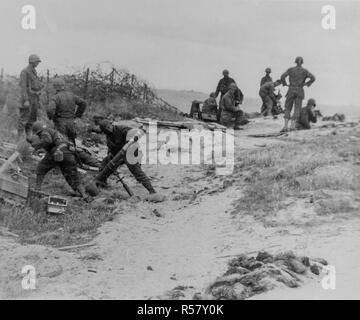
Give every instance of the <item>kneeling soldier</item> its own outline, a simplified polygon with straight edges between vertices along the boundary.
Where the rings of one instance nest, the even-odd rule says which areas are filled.
[[[315,111],[316,104],[315,100],[311,98],[312,99],[309,99],[306,106],[301,109],[300,116],[296,124],[296,128],[297,130],[310,129],[311,127],[310,122],[315,123],[317,122],[317,117]]]
[[[77,162],[73,151],[70,150],[68,141],[56,130],[48,128],[42,123],[38,121],[33,124],[32,129],[33,136],[26,139],[36,150],[43,149],[47,152],[45,156],[38,164],[36,178],[36,190],[40,190],[44,179],[47,173],[58,166],[67,182],[75,192],[79,192],[82,197],[85,201],[89,201],[91,199],[86,194],[83,184],[81,183],[79,175],[77,171]]]

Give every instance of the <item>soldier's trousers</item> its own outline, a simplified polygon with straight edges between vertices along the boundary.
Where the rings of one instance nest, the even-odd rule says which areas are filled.
[[[274,102],[272,98],[268,95],[263,95],[265,96],[260,96],[262,100],[263,104],[262,108],[261,109],[261,113],[265,116],[271,115],[270,114],[273,108]]]
[[[23,100],[21,107],[19,109],[18,131],[19,136],[23,134],[25,132],[28,136],[31,132],[31,131],[33,123],[37,121],[38,110],[40,107],[39,95],[32,95],[30,97],[29,95],[29,100],[30,106],[25,108]]]
[[[72,118],[68,119],[58,118],[54,120],[54,125],[57,131],[58,131],[66,137],[68,137],[69,140],[75,144],[76,134],[76,130],[75,119]]]
[[[303,102],[304,95],[298,92],[294,91],[289,91],[287,94],[286,98],[285,107],[285,111],[284,118],[287,119],[291,119],[297,121],[299,118],[302,105],[302,100]],[[294,105],[294,110],[292,118],[291,116],[291,112]]]
[[[40,190],[43,181],[47,173],[54,168],[59,167],[63,175],[67,182],[74,191],[78,191],[79,187],[81,183],[79,175],[77,169],[77,163],[75,157],[73,153],[65,149],[63,152],[63,161],[59,162],[54,161],[53,156],[48,152],[43,159],[39,162],[37,169],[36,184],[36,188]]]
[[[244,114],[242,110],[241,110],[239,106],[231,106],[233,107],[228,107],[225,109],[227,112],[232,114],[235,118],[235,127],[237,127],[241,125],[242,119]]]
[[[141,167],[141,163],[132,164],[128,163],[125,159],[124,161],[123,159],[122,164],[126,164],[129,170],[137,181],[143,185],[150,193],[155,193],[155,191],[148,176],[145,174]],[[101,166],[103,169],[106,165],[111,159],[110,157],[106,157],[103,161]]]

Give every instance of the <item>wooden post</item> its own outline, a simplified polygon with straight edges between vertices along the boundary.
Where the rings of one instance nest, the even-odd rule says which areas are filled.
[[[135,76],[133,75],[131,75],[131,79],[130,92],[130,100],[132,99],[133,95],[134,94],[132,94],[134,90]]]
[[[114,82],[114,77],[115,69],[113,68],[110,74],[110,91],[112,94]]]
[[[49,77],[50,73],[48,68],[47,70],[47,74],[46,85],[46,92],[47,102],[47,106],[49,103],[49,88],[50,82]]]
[[[143,99],[144,103],[147,103],[147,93],[148,87],[147,89],[147,84],[144,84],[144,86]]]
[[[84,99],[87,99],[88,84],[89,78],[89,72],[90,72],[89,68],[87,68],[85,76],[84,92],[83,95]]]

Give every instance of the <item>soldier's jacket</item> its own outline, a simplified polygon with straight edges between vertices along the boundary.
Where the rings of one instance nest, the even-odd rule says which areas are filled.
[[[275,99],[275,97],[274,93],[275,89],[274,82],[268,82],[264,84],[260,87],[259,94],[262,97],[269,96],[274,99]]]
[[[20,77],[20,81],[21,97],[22,101],[26,101],[29,100],[29,96],[39,94],[40,92],[43,87],[43,85],[40,79],[37,74],[35,68],[30,65],[29,64],[26,68],[21,71]]]
[[[215,93],[216,98],[220,92],[223,95],[227,92],[231,83],[235,83],[235,80],[229,77],[225,77],[221,79],[220,78],[220,82],[219,80]]]
[[[261,79],[260,83],[260,87],[262,87],[264,84],[268,82],[272,82],[272,77],[268,75],[266,75]]]
[[[221,107],[225,110],[232,111],[233,109],[236,105],[235,95],[230,92],[227,92],[223,97],[221,101]]]
[[[217,103],[216,98],[210,97],[209,98],[205,100],[203,105],[202,112],[207,112],[216,111],[217,109]]]
[[[43,149],[48,152],[51,153],[55,151],[57,147],[64,145],[68,146],[68,142],[66,138],[57,131],[53,129],[49,128],[46,128],[36,137],[31,142],[32,147],[37,150],[39,149]]]
[[[317,122],[317,118],[315,113],[311,110],[311,107],[307,106],[306,106],[301,109],[299,120],[297,122],[297,126],[302,129],[311,129],[310,122],[315,123]]]
[[[286,72],[281,75],[281,81],[283,85],[286,85],[286,77],[289,77],[289,89],[287,95],[289,95],[289,93],[295,93],[299,95],[299,96],[303,98],[304,96],[304,92],[303,87],[307,79],[310,79],[309,84],[310,86],[315,80],[315,78],[313,74],[312,74],[306,69],[300,66],[294,66],[296,67],[289,68]]]
[[[113,132],[110,134],[106,134],[107,145],[108,149],[108,153],[110,153],[114,156],[118,153],[127,142],[127,139],[126,141],[128,131],[132,129],[131,127],[120,125],[114,125],[113,128]]]
[[[85,101],[81,98],[69,91],[63,90],[55,94],[50,100],[47,112],[50,119],[56,120],[57,119],[69,119],[80,118],[83,114],[87,106]]]

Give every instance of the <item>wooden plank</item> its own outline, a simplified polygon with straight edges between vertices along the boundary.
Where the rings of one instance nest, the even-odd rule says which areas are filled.
[[[18,153],[20,152],[15,151],[2,165],[0,168],[0,175],[16,160],[20,154]]]

